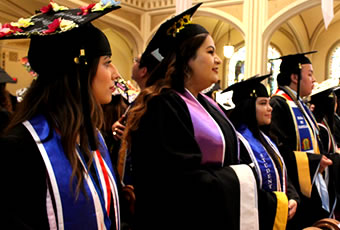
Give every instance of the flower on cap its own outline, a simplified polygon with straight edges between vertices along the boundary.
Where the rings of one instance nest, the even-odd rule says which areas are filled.
[[[99,11],[103,11],[105,9],[116,5],[120,3],[113,0],[102,0],[102,1],[96,4],[95,5],[91,10],[92,12]]]
[[[90,4],[88,6],[80,7],[80,8],[82,12],[80,12],[76,15],[87,15],[92,9],[96,4],[94,3]]]
[[[77,27],[77,25],[72,21],[59,18],[56,18],[52,23],[48,25],[48,29],[44,31],[43,30],[43,34],[50,34],[56,32],[58,28],[59,29],[63,32],[71,29],[75,27]]]
[[[73,22],[74,21],[62,19],[59,26],[60,30],[64,32],[65,31],[72,29],[76,27],[78,27],[78,25]]]
[[[172,36],[175,37],[176,37],[176,35],[179,31],[183,29],[186,24],[190,24],[191,23],[190,16],[191,15],[185,15],[177,21],[167,30],[167,34]]]
[[[31,18],[25,18],[27,19],[21,18],[16,22],[9,23],[11,24],[11,26],[22,28],[26,28],[32,25],[35,25],[33,24],[35,23],[31,22]]]
[[[51,11],[52,9],[55,12],[66,10],[68,10],[68,8],[63,6],[57,5],[59,4],[52,2],[54,1],[50,1],[50,4],[41,8],[40,11],[43,13],[47,13]]]
[[[3,25],[0,24],[0,38],[5,36],[8,35],[18,32],[22,32],[24,31],[19,28],[8,23],[7,23]]]

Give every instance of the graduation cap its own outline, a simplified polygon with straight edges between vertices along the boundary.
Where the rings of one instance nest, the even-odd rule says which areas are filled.
[[[141,57],[141,64],[150,57],[150,55],[154,58],[160,63],[163,59],[171,51],[182,42],[187,39],[198,34],[205,33],[209,32],[203,27],[197,24],[191,24],[191,18],[198,8],[203,3],[199,3],[194,6],[168,20],[161,25],[146,48]]]
[[[3,83],[16,83],[17,81],[17,79],[10,77],[6,71],[4,71],[1,67],[0,69],[0,84]]]
[[[315,100],[324,98],[330,96],[331,94],[334,90],[339,84],[339,80],[337,79],[328,79],[324,81],[318,84],[319,83],[315,83],[314,86],[314,87],[310,96],[311,97],[311,101],[315,101]]]
[[[340,98],[340,86],[338,86],[334,88],[333,91],[338,98],[339,100]]]
[[[113,10],[120,8],[117,3],[111,0],[98,3],[74,9],[69,9],[51,1],[49,5],[41,8],[37,14],[25,19],[21,18],[17,22],[7,23],[0,27],[0,39],[31,38],[30,46],[28,56],[29,61],[33,70],[39,74],[58,75],[62,72],[68,70],[70,66],[75,65],[74,60],[80,56],[80,50],[86,51],[84,55],[88,58],[111,54],[110,46],[105,35],[98,29],[92,26],[90,22],[100,17]]]
[[[266,74],[268,75],[261,75],[263,76],[256,75],[243,81],[241,81],[230,86],[222,91],[222,93],[229,91],[233,91],[233,94],[232,99],[235,104],[237,104],[246,99],[252,98],[263,97],[270,97],[266,88],[261,82],[270,76],[272,75],[270,74]]]
[[[278,84],[281,85],[288,85],[290,82],[290,78],[291,74],[297,74],[298,76],[297,94],[297,98],[299,98],[300,83],[301,77],[301,65],[304,64],[311,64],[311,61],[304,55],[315,53],[318,51],[311,51],[309,52],[292,54],[284,56],[282,56],[278,58],[271,59],[268,61],[272,61],[280,59],[282,60],[280,67],[280,72],[277,77]]]
[[[79,80],[80,81],[81,99],[85,121],[84,122],[87,132],[90,145],[92,150],[96,149],[94,133],[90,116],[88,88],[88,69],[89,71],[88,63],[95,58],[102,56],[111,55],[111,49],[108,40],[102,31],[92,25],[90,22],[114,10],[119,9],[118,3],[113,0],[102,0],[101,2],[74,9],[69,9],[56,3],[51,1],[48,6],[43,7],[34,15],[28,18],[20,18],[17,22],[7,23],[0,26],[0,40],[7,39],[30,38],[31,40],[28,55],[28,60],[33,70],[39,75],[38,80],[44,80],[46,83],[57,80],[60,75],[77,69],[80,73]]]

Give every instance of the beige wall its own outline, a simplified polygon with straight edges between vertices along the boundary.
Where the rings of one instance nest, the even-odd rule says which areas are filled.
[[[253,75],[267,73],[266,65],[267,61],[267,49],[269,44],[273,44],[285,55],[292,53],[319,50],[311,58],[314,65],[315,73],[318,81],[322,81],[327,73],[326,63],[329,51],[340,38],[340,0],[334,0],[334,12],[335,16],[327,31],[325,30],[322,17],[320,0],[202,0],[204,3],[195,14],[193,21],[201,24],[209,30],[215,41],[218,55],[223,59],[223,45],[227,43],[228,31],[231,27],[230,40],[236,49],[245,45],[247,50],[246,65],[246,78]],[[159,25],[166,19],[174,15],[175,9],[175,1],[169,0],[155,0],[155,2],[164,2],[150,7],[141,0],[130,1],[122,0],[122,8],[99,19],[95,22],[108,36],[113,53],[112,60],[124,78],[130,79],[132,62],[132,58],[145,49],[146,45]],[[19,84],[7,86],[11,91],[28,85],[31,79],[19,61],[7,61],[9,53],[12,48],[18,52],[19,58],[26,55],[27,47],[18,48],[15,44],[10,45],[0,40],[0,62],[2,58],[2,53],[5,52],[5,69],[13,76],[19,75]],[[12,9],[17,6],[11,5],[7,8],[3,8],[4,13],[0,11],[0,23],[12,21],[20,17],[28,17],[30,12],[46,4],[40,0],[32,0],[32,4],[27,2],[27,6],[20,4],[21,9]],[[54,0],[60,4],[72,7],[89,4],[84,0]],[[223,67],[222,64],[219,75],[222,81],[227,83],[228,63],[226,59]]]
[[[331,50],[332,49],[334,44],[340,40],[340,21],[338,21],[330,26],[327,31],[323,32],[320,36],[315,45],[315,50],[318,50],[318,54],[317,52],[313,57],[313,64],[315,75],[317,79],[318,83],[326,79],[328,73],[327,68],[326,62],[328,62],[328,60]]]

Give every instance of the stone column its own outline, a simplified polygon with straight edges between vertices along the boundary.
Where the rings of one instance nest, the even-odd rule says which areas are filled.
[[[266,72],[267,51],[267,47],[264,47],[263,35],[263,31],[267,18],[267,14],[268,0],[245,0],[243,10],[243,18],[244,24],[246,28],[245,33],[245,45],[246,49],[245,70],[245,77],[247,78],[252,76],[256,74],[265,74]]]

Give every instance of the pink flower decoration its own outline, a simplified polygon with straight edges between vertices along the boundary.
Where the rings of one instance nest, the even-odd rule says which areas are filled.
[[[95,3],[91,3],[93,4],[89,4],[88,6],[81,7],[79,8],[83,11],[81,12],[79,12],[78,15],[87,15],[95,5]]]
[[[45,34],[49,34],[55,32],[59,27],[61,22],[61,18],[56,18],[58,19],[55,19],[52,23],[48,25],[48,29],[42,32]]]
[[[46,13],[50,12],[52,9],[52,5],[50,4],[46,6],[45,6],[40,9],[41,12],[45,14]]]
[[[8,23],[4,24],[4,25],[0,27],[0,38],[14,33],[19,32],[23,32],[23,30],[17,27],[13,26]]]

